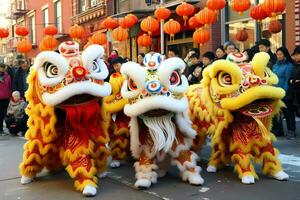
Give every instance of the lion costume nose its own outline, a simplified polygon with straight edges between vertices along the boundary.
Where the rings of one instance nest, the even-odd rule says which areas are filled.
[[[248,84],[252,87],[254,86],[265,85],[267,83],[266,80],[258,76],[254,75],[253,76],[249,76],[247,79]]]
[[[73,68],[72,71],[73,76],[77,79],[81,79],[85,77],[87,72],[85,68],[81,66],[77,66]]]
[[[146,89],[148,92],[153,94],[158,93],[160,92],[162,88],[162,84],[158,81],[150,81],[146,83]]]

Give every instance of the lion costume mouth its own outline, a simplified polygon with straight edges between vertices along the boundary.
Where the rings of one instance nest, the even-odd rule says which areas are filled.
[[[272,103],[273,103],[273,100],[269,99],[259,99],[248,105],[240,109],[239,112],[243,114],[243,115],[260,118],[266,117],[271,115],[273,112],[274,111]]]

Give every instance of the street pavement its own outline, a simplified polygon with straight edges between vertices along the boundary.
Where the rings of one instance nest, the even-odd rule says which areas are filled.
[[[134,175],[133,162],[129,162],[118,169],[110,169],[108,177],[100,180],[100,184],[97,195],[91,199],[112,200],[154,200],[158,199],[169,200],[259,200],[300,200],[300,139],[294,140],[288,140],[284,138],[279,138],[275,145],[281,151],[280,158],[286,171],[291,177],[289,181],[278,181],[259,174],[260,178],[254,185],[245,185],[241,184],[233,170],[231,165],[214,174],[207,173],[204,169],[201,174],[205,180],[204,185],[198,187],[190,185],[181,181],[176,168],[172,167],[166,177],[158,179],[158,183],[154,185],[148,190],[136,190],[133,185],[135,181]],[[0,200],[66,200],[70,199],[74,200],[81,199],[85,199],[82,195],[73,188],[73,182],[65,171],[50,175],[46,172],[42,172],[34,182],[28,185],[21,185],[18,166],[22,159],[23,147],[25,141],[22,137],[0,136]],[[201,153],[201,159],[200,164],[205,170],[209,153],[209,147],[206,145]],[[259,172],[259,166],[257,166],[257,172]]]

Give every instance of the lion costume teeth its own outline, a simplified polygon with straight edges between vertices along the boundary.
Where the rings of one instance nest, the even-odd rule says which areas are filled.
[[[136,63],[129,62],[122,65],[121,71],[127,78],[122,87],[121,93],[124,98],[128,98],[129,102],[124,108],[124,113],[131,118],[130,123],[130,134],[132,155],[139,160],[134,164],[136,172],[136,176],[137,180],[135,186],[139,188],[146,188],[150,187],[152,183],[156,183],[158,174],[155,170],[165,171],[159,167],[164,160],[168,153],[172,158],[172,164],[178,167],[183,180],[187,181],[191,184],[200,185],[204,182],[200,174],[200,167],[197,166],[196,161],[198,157],[194,152],[190,150],[193,138],[196,136],[196,131],[192,129],[191,122],[188,117],[188,102],[184,94],[188,87],[187,79],[182,73],[185,67],[185,63],[179,58],[172,58],[162,61],[160,54],[154,53],[150,53],[145,56],[144,62],[147,67],[142,67]]]
[[[26,133],[27,142],[24,147],[23,161],[20,166],[23,184],[31,182],[33,179],[44,167],[51,171],[57,170],[64,166],[71,177],[75,179],[75,188],[80,191],[85,195],[92,196],[96,194],[97,181],[96,174],[105,170],[107,157],[109,152],[105,145],[109,140],[108,134],[102,119],[102,111],[98,101],[103,97],[111,94],[111,86],[103,81],[108,74],[108,70],[102,59],[104,49],[98,45],[91,45],[80,56],[78,48],[79,46],[76,42],[69,41],[61,44],[59,48],[61,54],[49,51],[41,52],[37,57],[28,77],[29,88],[26,93],[26,99],[30,102],[25,112],[29,115],[28,125],[29,129]]]
[[[278,158],[278,150],[272,146],[272,141],[276,137],[270,132],[272,123],[272,117],[279,112],[283,104],[281,100],[285,94],[283,89],[272,86],[278,82],[277,78],[267,66],[269,55],[265,53],[259,53],[254,56],[252,63],[245,63],[241,61],[242,56],[239,54],[228,55],[229,59],[216,61],[204,70],[204,76],[201,84],[191,86],[186,94],[189,100],[190,110],[190,117],[193,123],[193,127],[197,130],[198,134],[194,142],[194,149],[199,150],[203,144],[207,133],[211,135],[211,140],[212,151],[207,171],[211,172],[215,172],[217,168],[227,164],[231,161],[235,163],[235,169],[243,183],[247,184],[254,183],[255,178],[258,178],[251,162],[253,159],[258,163],[263,162],[263,167],[262,172],[279,180],[284,180],[288,179],[288,175],[282,171],[282,167]]]

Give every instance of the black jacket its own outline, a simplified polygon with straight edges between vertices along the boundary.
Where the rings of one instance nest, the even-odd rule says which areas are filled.
[[[25,71],[20,67],[19,67],[16,72],[13,80],[13,91],[19,91],[22,97],[24,97],[25,92],[28,88],[28,85],[26,81],[27,77],[29,73],[29,69]]]
[[[299,102],[300,99],[300,63],[294,63],[294,67],[290,78],[289,81],[289,88],[287,92],[287,98],[292,99],[294,99],[296,97]],[[299,81],[297,81],[298,79]]]

